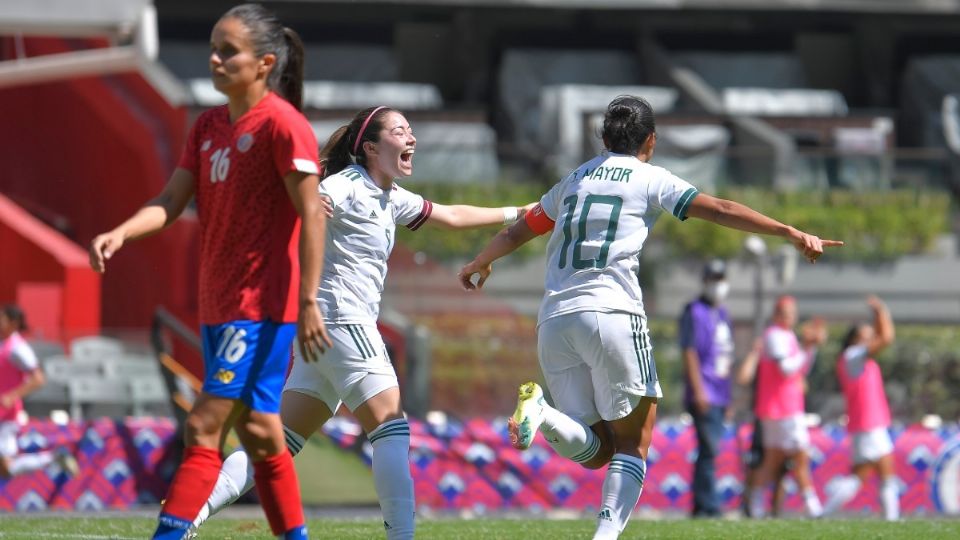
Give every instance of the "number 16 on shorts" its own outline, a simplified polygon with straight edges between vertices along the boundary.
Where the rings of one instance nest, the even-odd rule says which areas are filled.
[[[290,356],[290,345],[296,333],[296,325],[291,323],[277,323],[266,321],[235,320],[226,323],[202,326],[202,335],[205,370],[204,391],[217,396],[240,400],[255,410],[263,412],[276,412]]]

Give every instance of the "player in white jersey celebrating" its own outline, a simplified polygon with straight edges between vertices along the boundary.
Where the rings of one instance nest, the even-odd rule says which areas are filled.
[[[436,204],[397,185],[394,180],[412,175],[416,139],[407,120],[400,112],[384,106],[360,111],[351,122],[332,135],[320,154],[325,168],[319,190],[328,207],[324,265],[317,298],[333,346],[314,363],[297,351],[281,402],[281,413],[288,449],[296,456],[308,438],[344,404],[356,416],[373,447],[372,468],[388,539],[410,539],[414,533],[414,490],[409,465],[410,430],[402,410],[397,378],[376,325],[387,268],[387,260],[393,247],[396,224],[415,230],[425,224],[461,229],[515,222],[525,211],[515,207],[493,208]],[[245,452],[236,451],[224,461],[218,484],[194,525],[198,527],[206,518],[250,489],[253,479]]]
[[[525,218],[496,236],[460,273],[461,284],[468,290],[482,287],[492,270],[492,263],[538,235],[553,231],[548,243],[545,293],[538,319],[538,357],[555,406],[546,404],[540,387],[532,382],[521,385],[518,406],[510,422],[511,439],[517,448],[528,449],[538,429],[558,453],[594,470],[608,464],[594,539],[618,538],[638,501],[646,471],[646,458],[655,419],[657,399],[661,396],[638,279],[640,251],[659,212],[664,211],[681,220],[693,216],[736,229],[787,238],[810,262],[817,260],[825,246],[843,245],[840,241],[823,240],[783,224],[738,203],[701,194],[693,186],[662,168],[649,165],[657,141],[652,108],[643,98],[620,95],[610,103],[605,114],[602,137],[607,151],[580,166],[546,193]]]

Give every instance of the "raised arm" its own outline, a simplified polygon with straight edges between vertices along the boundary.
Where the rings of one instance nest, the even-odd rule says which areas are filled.
[[[291,201],[302,220],[299,243],[300,281],[298,299],[298,321],[297,330],[299,343],[307,361],[315,360],[326,348],[332,347],[332,341],[327,334],[316,299],[316,292],[319,285],[323,263],[326,221],[326,214],[318,194],[318,175],[294,171],[284,176],[284,183]]]
[[[173,223],[180,215],[194,194],[195,183],[193,174],[184,168],[177,168],[159,195],[150,200],[131,217],[109,232],[98,235],[91,242],[89,249],[90,266],[97,272],[104,272],[106,262],[129,240],[136,240],[156,233]]]
[[[723,199],[700,193],[693,200],[686,215],[713,222],[726,227],[748,232],[770,235],[785,238],[810,261],[814,262],[823,252],[823,247],[843,246],[843,241],[823,240],[818,237],[793,228],[737,202]]]
[[[874,335],[867,345],[868,354],[872,356],[875,355],[890,345],[894,341],[895,335],[894,325],[889,310],[885,304],[876,296],[870,295],[867,300],[868,304],[874,312]]]
[[[744,386],[749,385],[754,379],[759,359],[763,349],[763,339],[758,337],[754,341],[753,345],[748,353],[741,362],[737,370],[735,378],[737,384]]]

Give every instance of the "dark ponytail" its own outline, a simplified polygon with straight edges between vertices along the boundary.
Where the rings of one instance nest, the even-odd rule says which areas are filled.
[[[304,55],[304,44],[296,31],[288,27],[284,27],[283,31],[287,54],[285,63],[279,76],[279,80],[275,89],[299,111],[303,108]],[[271,77],[275,74],[271,73]]]
[[[851,346],[855,344],[859,337],[860,329],[862,325],[860,322],[851,326],[846,333],[842,342],[841,352],[844,351]]]
[[[604,116],[602,136],[608,150],[615,153],[631,155],[636,155],[649,136],[655,133],[655,122],[652,108],[646,100],[639,97],[627,95],[622,95],[615,98],[608,106]]]
[[[349,124],[340,127],[331,135],[320,151],[320,160],[323,165],[322,178],[335,174],[355,163],[366,167],[366,157],[362,145],[364,141],[378,142],[384,119],[386,114],[396,110],[388,107],[371,107],[360,111],[356,114]],[[358,148],[354,155],[354,147]],[[364,133],[359,133],[362,127]]]
[[[304,46],[298,34],[293,30],[282,25],[276,15],[259,4],[242,4],[231,9],[220,18],[236,18],[248,29],[251,42],[256,56],[261,57],[266,54],[275,54],[276,61],[267,78],[267,86],[288,101],[298,110],[302,110],[304,67]]]

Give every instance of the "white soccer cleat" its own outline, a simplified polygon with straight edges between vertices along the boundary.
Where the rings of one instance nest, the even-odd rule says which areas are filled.
[[[538,430],[544,419],[544,408],[545,404],[542,390],[540,386],[532,381],[520,385],[518,393],[518,404],[512,417],[508,419],[508,429],[511,443],[516,449],[524,450],[530,447]]]

